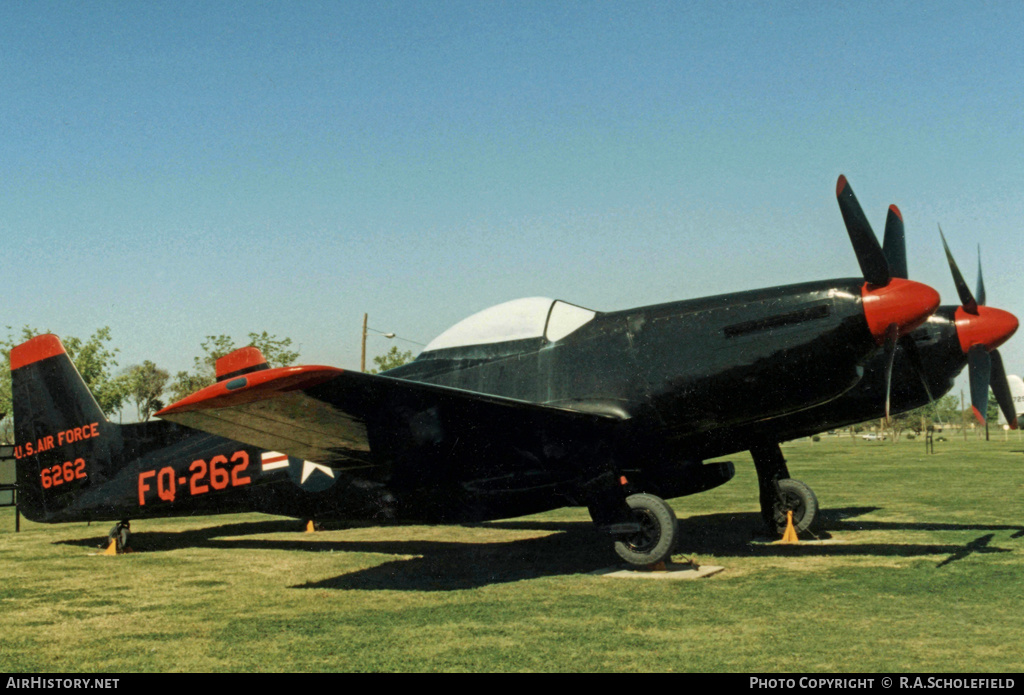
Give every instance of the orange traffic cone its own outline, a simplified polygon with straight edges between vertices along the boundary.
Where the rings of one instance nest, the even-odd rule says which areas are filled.
[[[797,544],[799,541],[792,519],[792,511],[787,511],[787,525],[783,537],[779,543],[786,544]]]
[[[309,520],[307,524],[305,532],[308,533],[314,533],[315,531],[315,526],[313,521]]]
[[[107,549],[101,554],[105,556],[117,556],[117,545],[116,540],[112,539]]]

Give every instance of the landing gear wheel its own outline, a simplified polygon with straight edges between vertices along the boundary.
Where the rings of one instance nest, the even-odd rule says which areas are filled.
[[[646,493],[630,495],[626,500],[641,528],[638,532],[615,542],[615,551],[623,559],[633,565],[642,566],[655,565],[666,560],[670,557],[675,545],[677,534],[677,521],[674,511],[662,498]]]
[[[115,524],[111,529],[108,536],[108,546],[111,542],[115,543],[116,552],[119,554],[126,552],[128,546],[128,542],[130,538],[130,523],[127,519]]]
[[[773,507],[771,519],[766,519],[771,530],[781,536],[785,532],[787,523],[787,512],[791,511],[794,528],[799,533],[806,531],[811,527],[816,518],[819,509],[816,497],[810,487],[795,479],[784,478],[777,481],[779,495]]]

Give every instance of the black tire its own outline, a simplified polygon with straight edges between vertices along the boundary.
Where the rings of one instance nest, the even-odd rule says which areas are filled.
[[[798,534],[810,529],[816,519],[819,508],[817,499],[810,487],[798,480],[785,478],[777,481],[779,489],[780,497],[775,501],[772,518],[769,524],[772,530],[780,536],[784,534],[787,524],[787,512],[792,511],[793,515],[793,524]]]
[[[108,535],[108,544],[113,541],[116,545],[116,552],[120,554],[126,551],[130,537],[130,523],[126,521],[122,521],[115,524],[111,529]]]
[[[641,566],[655,565],[669,559],[676,543],[678,525],[674,511],[662,498],[646,493],[630,495],[626,500],[641,528],[639,532],[615,542],[615,551],[623,559],[632,565]]]

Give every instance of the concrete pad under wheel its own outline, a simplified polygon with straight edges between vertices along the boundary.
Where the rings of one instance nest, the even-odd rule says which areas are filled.
[[[703,578],[725,570],[722,566],[696,565],[689,563],[666,563],[665,569],[655,569],[639,568],[628,566],[616,566],[593,571],[590,575],[617,578],[630,578],[664,580],[686,580]]]

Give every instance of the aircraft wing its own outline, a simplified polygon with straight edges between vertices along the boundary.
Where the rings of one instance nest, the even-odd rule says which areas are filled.
[[[427,450],[436,454],[449,447],[475,448],[482,452],[497,441],[537,451],[579,436],[594,436],[595,428],[607,432],[619,419],[613,416],[577,411],[423,383],[320,366],[302,366],[257,371],[207,387],[156,413],[159,418],[265,449],[343,469],[367,467],[380,460]]]

